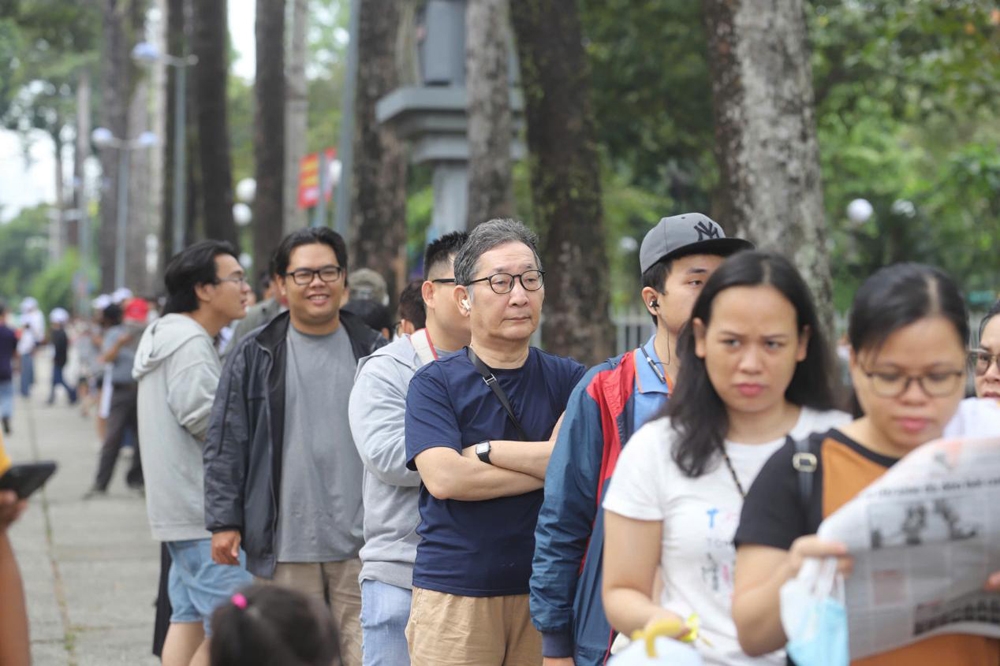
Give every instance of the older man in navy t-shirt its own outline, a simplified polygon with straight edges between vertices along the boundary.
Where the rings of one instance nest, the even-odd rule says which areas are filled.
[[[413,599],[407,633],[412,665],[466,664],[470,666],[542,664],[540,635],[531,624],[527,597],[534,543],[534,532],[555,426],[585,368],[575,361],[547,354],[528,345],[537,326],[544,297],[543,276],[533,233],[514,220],[492,220],[475,228],[455,260],[456,296],[461,310],[470,318],[471,347],[423,367],[412,379],[407,396],[406,425],[407,465],[421,474],[419,543],[413,577]]]

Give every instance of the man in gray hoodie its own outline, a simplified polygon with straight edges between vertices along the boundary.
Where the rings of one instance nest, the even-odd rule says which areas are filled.
[[[410,609],[413,565],[416,555],[420,475],[406,468],[404,429],[407,388],[417,369],[441,355],[461,349],[470,342],[468,318],[462,315],[452,294],[455,285],[453,260],[467,238],[466,232],[452,232],[431,243],[426,250],[424,263],[425,279],[420,290],[426,310],[426,327],[402,337],[359,362],[353,390],[349,402],[349,419],[354,441],[364,464],[364,529],[365,543],[360,552],[361,568],[363,666],[404,666],[409,663],[405,631]]]
[[[165,279],[168,296],[163,316],[145,330],[137,350],[132,375],[138,383],[138,421],[146,488],[147,510],[153,537],[165,543],[172,559],[169,575],[169,597],[173,609],[162,657],[163,665],[208,664],[207,633],[212,610],[253,579],[245,569],[215,564],[211,557],[211,538],[204,521],[203,443],[222,368],[213,340],[224,326],[245,315],[249,287],[232,245],[218,241],[202,241],[174,256],[166,268]]]

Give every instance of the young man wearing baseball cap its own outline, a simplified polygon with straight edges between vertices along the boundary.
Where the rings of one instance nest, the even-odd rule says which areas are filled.
[[[746,240],[726,237],[721,227],[703,214],[689,213],[661,219],[645,236],[639,250],[642,275],[642,300],[657,329],[645,345],[593,367],[573,391],[547,470],[544,501],[535,530],[535,549],[530,587],[530,606],[533,623],[542,632],[544,666],[595,666],[606,661],[615,634],[605,616],[601,595],[601,558],[604,534],[603,515],[598,509],[622,448],[634,431],[660,411],[668,399],[678,372],[676,341],[706,280],[728,255],[754,246]]]

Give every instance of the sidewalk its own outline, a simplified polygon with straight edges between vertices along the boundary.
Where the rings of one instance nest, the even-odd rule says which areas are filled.
[[[83,501],[82,496],[90,486],[95,472],[100,445],[92,416],[84,420],[77,407],[69,408],[64,391],[58,390],[56,406],[45,405],[49,389],[50,361],[43,350],[36,359],[36,382],[31,400],[24,400],[18,394],[12,435],[5,437],[5,445],[13,462],[53,458],[60,467],[47,486],[32,497],[28,511],[12,528],[11,536],[25,584],[31,627],[33,663],[37,666],[105,666],[113,663],[146,666],[160,663],[150,653],[159,567],[159,546],[150,536],[143,497],[125,487],[124,477],[127,466],[120,459],[107,497]]]

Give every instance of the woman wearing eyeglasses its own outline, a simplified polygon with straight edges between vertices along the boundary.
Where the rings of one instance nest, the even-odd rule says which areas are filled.
[[[971,352],[971,363],[975,376],[975,388],[977,397],[1000,400],[1000,343],[1000,319],[995,316],[1000,313],[1000,301],[998,301],[983,318],[980,325],[979,347]]]
[[[962,295],[952,279],[936,268],[914,264],[899,264],[882,269],[869,278],[857,292],[849,318],[850,370],[861,416],[852,422],[810,439],[810,449],[816,458],[815,483],[808,498],[799,491],[798,472],[793,466],[794,445],[786,445],[767,462],[748,493],[735,539],[737,548],[733,614],[741,646],[750,655],[762,655],[781,648],[787,642],[779,616],[779,590],[785,581],[796,576],[805,557],[839,557],[842,572],[850,572],[851,561],[843,544],[820,540],[815,534],[821,520],[841,507],[910,451],[941,436],[957,414],[963,398],[966,373],[967,315]],[[931,638],[863,660],[865,666],[897,664],[929,664],[996,665],[1000,660],[1000,641],[979,636],[954,634]],[[975,423],[965,425],[965,434],[976,434]]]

